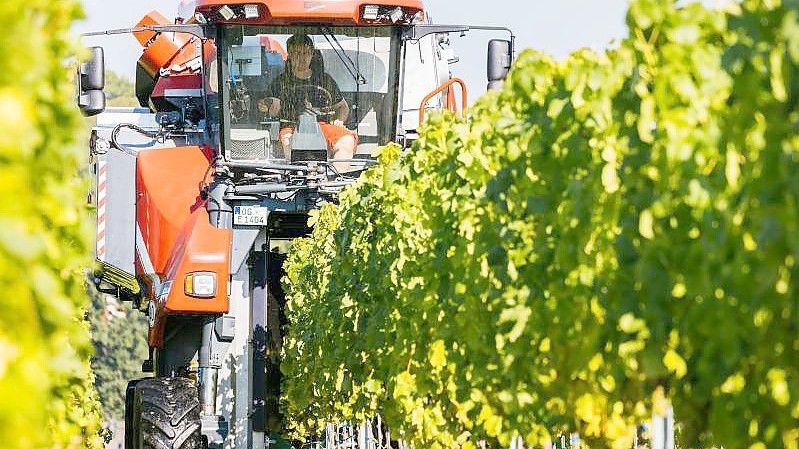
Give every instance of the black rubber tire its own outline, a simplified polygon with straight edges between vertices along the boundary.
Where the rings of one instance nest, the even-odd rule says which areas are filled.
[[[136,379],[129,382],[126,389],[125,399],[124,430],[124,449],[134,449],[134,401],[136,385],[144,379]]]
[[[184,378],[153,378],[139,381],[134,388],[133,431],[133,449],[202,449],[200,418],[200,410],[196,385],[192,380]]]

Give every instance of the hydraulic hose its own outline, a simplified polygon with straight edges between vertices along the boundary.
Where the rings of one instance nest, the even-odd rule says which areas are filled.
[[[121,130],[126,128],[137,132],[145,136],[154,140],[158,138],[159,134],[158,132],[149,131],[142,128],[136,125],[126,123],[122,123],[117,125],[112,131],[111,136],[111,142],[113,146],[134,156],[137,152],[119,143],[117,139],[119,134]]]
[[[284,184],[265,184],[263,185],[249,185],[235,186],[236,193],[245,195],[250,194],[258,195],[259,194],[264,194],[281,193],[300,190],[308,187],[306,186],[291,186]]]
[[[256,162],[236,161],[227,161],[220,164],[221,165],[232,168],[243,168],[260,169],[284,171],[288,171],[305,172],[316,173],[320,172],[320,167],[312,167],[300,165],[277,164]]]

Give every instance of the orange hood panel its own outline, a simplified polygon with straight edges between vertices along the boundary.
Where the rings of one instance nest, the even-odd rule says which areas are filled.
[[[136,208],[137,222],[156,275],[163,276],[180,231],[192,212],[203,206],[203,202],[199,195],[201,183],[210,163],[210,159],[200,147],[179,147],[174,148],[147,150],[138,153],[136,172]],[[143,261],[139,260],[140,274],[152,274],[143,272]]]
[[[155,309],[155,318],[149,334],[150,346],[161,347],[163,343],[165,325],[167,317],[172,314],[221,314],[229,311],[228,283],[230,271],[229,267],[232,233],[231,229],[219,229],[211,225],[205,204],[189,216],[180,232],[174,247],[163,279],[165,284],[170,286],[161,297],[153,298]],[[187,275],[195,272],[211,272],[216,274],[216,293],[214,297],[206,298],[191,297],[185,293],[184,283]]]

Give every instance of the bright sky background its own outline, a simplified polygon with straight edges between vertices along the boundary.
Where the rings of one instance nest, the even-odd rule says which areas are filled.
[[[608,47],[612,41],[626,35],[625,16],[627,0],[425,0],[426,9],[436,23],[505,26],[511,28],[517,36],[517,49],[536,48],[560,59],[575,50],[584,47],[600,50]],[[108,29],[131,27],[149,11],[156,9],[169,18],[174,18],[179,0],[82,0],[88,18],[75,26],[76,33]],[[486,91],[486,48],[488,40],[503,35],[472,31],[465,39],[453,34],[451,40],[460,59],[452,68],[455,75],[463,77],[467,82],[472,100]],[[105,47],[106,67],[129,78],[134,79],[136,62],[142,50],[131,35],[86,39],[86,45],[101,45]]]

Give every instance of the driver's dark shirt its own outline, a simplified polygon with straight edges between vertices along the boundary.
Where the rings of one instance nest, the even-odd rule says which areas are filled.
[[[305,110],[307,101],[316,108],[325,108],[330,107],[338,103],[344,98],[334,79],[329,74],[322,72],[314,72],[309,79],[297,78],[287,69],[273,81],[266,91],[266,96],[279,98],[281,102],[280,118],[285,120],[296,121],[301,113]],[[321,87],[330,93],[331,99],[328,105],[327,94],[312,87],[302,87],[311,85]]]

